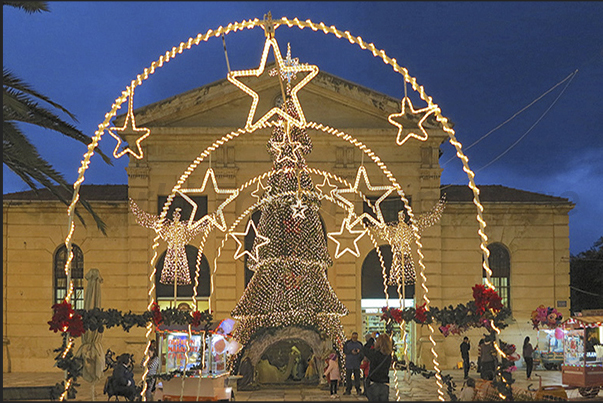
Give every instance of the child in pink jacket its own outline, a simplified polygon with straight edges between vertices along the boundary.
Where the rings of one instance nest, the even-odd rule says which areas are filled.
[[[338,384],[340,380],[340,371],[336,353],[331,353],[329,357],[328,364],[327,368],[326,368],[324,373],[328,380],[330,380],[330,390],[331,398],[335,399],[340,396],[337,393]]]

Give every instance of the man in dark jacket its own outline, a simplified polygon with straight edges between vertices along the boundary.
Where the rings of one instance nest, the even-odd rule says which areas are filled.
[[[463,361],[464,379],[467,379],[470,367],[470,359],[469,354],[470,346],[469,337],[465,336],[460,346],[461,356]]]
[[[352,374],[354,377],[354,384],[358,395],[361,395],[360,380],[360,365],[363,358],[362,349],[363,345],[358,339],[358,332],[353,332],[350,339],[345,342],[343,350],[345,355],[345,360],[346,378],[345,382],[346,388],[344,395],[350,395],[352,387]]]
[[[136,385],[133,376],[133,372],[127,367],[130,360],[129,354],[123,354],[118,357],[113,373],[113,383],[114,393],[126,397],[129,401],[134,400],[136,393]]]

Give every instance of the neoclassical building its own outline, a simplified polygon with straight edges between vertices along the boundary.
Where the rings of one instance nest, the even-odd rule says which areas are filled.
[[[77,223],[73,238],[75,256],[72,271],[76,286],[75,305],[82,308],[86,272],[95,267],[102,275],[102,307],[143,313],[147,304],[155,232],[138,225],[129,207],[129,197],[145,212],[159,215],[171,190],[194,160],[218,139],[245,126],[251,98],[225,79],[134,110],[137,127],[149,128],[152,134],[141,143],[144,159],[129,158],[127,185],[82,185],[81,196],[89,201],[108,226],[106,236],[96,229],[93,219],[82,210],[87,226]],[[316,122],[352,136],[374,152],[400,184],[415,214],[428,213],[443,195],[447,198],[441,220],[421,232],[429,300],[433,306],[454,305],[472,300],[471,286],[483,282],[482,257],[472,190],[465,186],[441,184],[440,145],[449,138],[435,120],[427,119],[424,126],[429,136],[426,142],[411,138],[401,146],[396,145],[397,128],[388,122],[389,115],[400,111],[400,101],[321,71],[298,95],[308,122]],[[31,191],[3,195],[3,372],[50,371],[54,363],[54,349],[61,345],[60,336],[47,330],[53,304],[64,297],[65,238],[68,232],[66,207],[43,190],[37,197]],[[574,205],[566,199],[497,185],[480,186],[493,281],[513,315],[513,321],[501,337],[519,345],[525,336],[534,334],[530,322],[530,313],[540,304],[557,307],[566,318],[569,314],[569,212]],[[385,298],[378,254],[367,236],[357,241],[359,257],[347,252],[335,259],[336,243],[327,241],[333,264],[328,270],[328,280],[339,299],[350,312],[341,319],[347,337],[353,330],[361,333],[379,329],[382,324],[378,319]],[[253,273],[247,269],[245,258],[233,259],[238,245],[219,230],[213,230],[204,244],[200,278],[198,309],[206,309],[209,303],[216,319],[229,317]],[[240,135],[216,147],[209,158],[201,162],[187,180],[190,186],[202,187],[206,172],[211,166],[219,189],[236,189],[273,167],[265,146],[272,130],[266,128]],[[385,174],[365,153],[343,138],[315,128],[308,130],[314,149],[305,157],[309,167],[332,173],[354,185],[360,165],[366,168],[371,187],[362,181],[359,190],[374,202],[384,193],[369,188],[391,184]],[[105,349],[133,353],[140,363],[145,341],[144,330],[135,328],[126,333],[119,329],[106,329],[102,342]],[[258,115],[282,101],[278,80],[266,74],[253,85],[259,96]],[[427,328],[413,325],[410,330],[410,356],[416,362],[431,366]],[[216,211],[228,196],[208,184],[204,191],[190,196],[198,206],[196,218]],[[450,368],[458,363],[460,336],[435,335],[441,368]],[[320,215],[325,234],[338,231],[346,214],[340,206],[323,200]],[[252,186],[221,210],[229,227],[255,200]],[[174,286],[158,284],[166,250],[165,241],[158,245],[156,298],[164,307],[172,303]],[[392,195],[380,203],[385,221],[395,221],[404,204]],[[191,216],[191,204],[176,196],[166,216],[171,217],[175,207],[180,207],[184,220]],[[193,271],[201,236],[191,240],[185,248]],[[419,284],[406,288],[406,297],[420,304],[423,291]],[[178,302],[191,303],[192,286],[178,286]],[[393,254],[386,240],[378,239],[379,249],[388,266]],[[409,115],[401,121],[407,133],[417,129],[418,117]],[[258,211],[241,219],[236,231],[243,232],[248,219],[258,220]],[[366,210],[366,203],[358,196],[353,204],[357,215]],[[482,332],[478,330],[467,332],[476,347]],[[133,146],[137,137],[124,134],[124,140]],[[123,114],[115,120],[115,127],[123,126]],[[399,297],[390,294],[390,304],[395,305]],[[106,133],[102,142],[116,142]],[[353,250],[353,238],[343,240]],[[418,257],[414,248],[411,254],[416,263]],[[319,184],[320,175],[315,175],[314,186]]]

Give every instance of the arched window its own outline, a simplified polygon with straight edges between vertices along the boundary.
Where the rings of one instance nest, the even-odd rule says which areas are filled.
[[[193,293],[193,288],[195,281],[196,264],[198,248],[186,244],[185,248],[189,267],[189,271],[191,280],[191,284],[177,286],[177,294],[178,298],[192,297]],[[174,297],[174,288],[173,284],[160,284],[161,274],[164,264],[166,252],[163,252],[160,257],[156,265],[156,273],[155,277],[156,291],[156,298],[171,299]],[[201,259],[199,278],[199,284],[197,288],[197,297],[209,297],[210,293],[210,279],[209,264],[204,254]]]
[[[71,277],[73,281],[74,291],[71,299],[71,303],[74,309],[83,309],[84,298],[83,275],[84,269],[83,254],[79,246],[72,244],[72,248],[74,255],[71,264]],[[66,295],[67,283],[67,278],[64,269],[67,259],[67,250],[64,244],[56,250],[54,257],[54,302],[58,303],[62,302]]]
[[[361,299],[381,299],[385,298],[383,282],[382,270],[377,251],[374,249],[367,254],[362,266],[361,293]],[[389,269],[392,263],[392,254],[390,245],[380,245],[379,249],[382,255],[387,274],[389,274]],[[405,285],[405,296],[408,300],[414,298],[414,285]],[[390,298],[397,298],[397,287],[394,285],[388,285],[388,294]]]
[[[489,266],[492,272],[491,279],[492,284],[496,287],[498,293],[502,299],[503,306],[510,308],[510,255],[508,249],[501,243],[493,243],[487,246],[490,253],[489,260]],[[483,281],[485,284],[486,274],[485,269],[483,272]]]

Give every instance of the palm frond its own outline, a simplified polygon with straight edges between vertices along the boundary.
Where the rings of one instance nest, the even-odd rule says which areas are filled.
[[[72,202],[66,198],[73,193],[73,188],[64,178],[60,173],[55,170],[52,166],[41,157],[35,147],[19,129],[16,125],[11,122],[3,121],[3,163],[23,180],[33,191],[37,192],[36,182],[40,184],[66,205],[68,205]],[[106,236],[106,225],[93,209],[87,201],[80,199],[83,207],[91,214],[95,221],[99,230]],[[86,226],[85,221],[77,209],[75,213],[83,225]],[[63,188],[63,193],[58,190]]]
[[[38,12],[43,12],[41,11],[49,12],[50,10],[47,2],[41,1],[3,1],[3,5],[15,7],[20,9],[28,13],[32,14]]]

